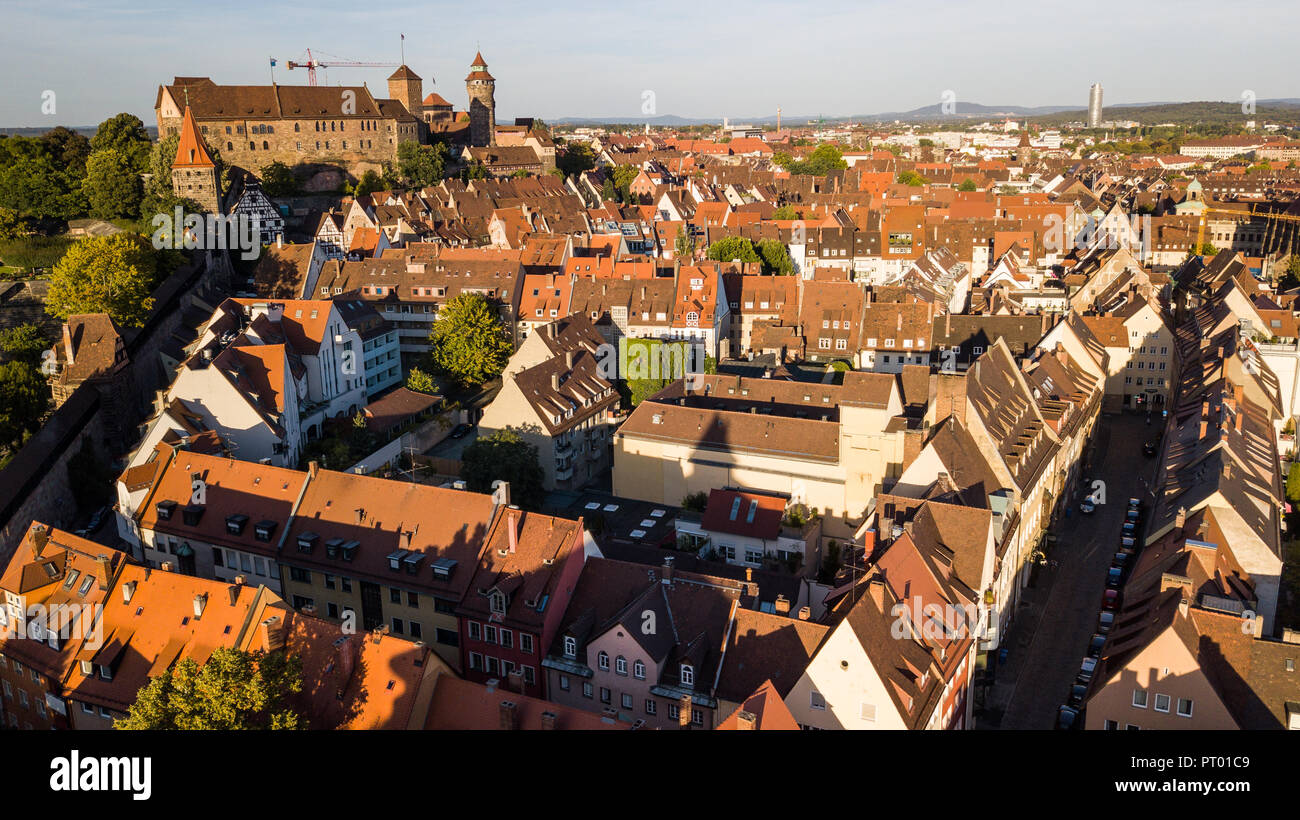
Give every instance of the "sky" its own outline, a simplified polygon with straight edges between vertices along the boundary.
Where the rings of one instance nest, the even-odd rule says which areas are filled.
[[[790,2],[705,0],[661,0],[652,5],[621,2],[411,2],[407,0],[282,2],[164,2],[160,0],[0,0],[0,127],[87,126],[126,110],[152,125],[157,87],[177,76],[208,76],[220,84],[269,84],[269,57],[278,58],[273,78],[281,84],[307,84],[306,71],[286,69],[287,61],[305,58],[305,52],[355,61],[400,62],[400,34],[405,34],[405,63],[459,109],[466,105],[464,75],[479,48],[495,78],[498,122],[520,117],[640,117],[649,114],[738,120],[782,112],[788,118],[901,111],[938,103],[949,90],[958,101],[995,105],[1076,105],[1086,108],[1089,85],[1102,82],[1106,103],[1240,99],[1246,89],[1261,99],[1300,96],[1294,35],[1300,12],[1295,0],[1233,4],[1204,0],[1056,4],[1039,0],[949,3],[912,0]],[[321,76],[330,85],[367,83],[378,97],[386,96],[386,68],[330,69]]]

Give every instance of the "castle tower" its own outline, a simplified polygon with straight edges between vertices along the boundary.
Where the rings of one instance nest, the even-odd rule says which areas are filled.
[[[199,133],[190,108],[187,106],[184,113],[177,153],[172,165],[172,183],[175,196],[195,202],[208,213],[222,214],[220,188],[216,165]]]
[[[472,146],[484,146],[495,145],[495,104],[494,97],[495,79],[487,72],[487,65],[479,52],[476,56],[466,81],[470,110],[470,141]]]
[[[387,80],[389,97],[402,103],[410,114],[423,122],[423,106],[422,79],[403,63]]]

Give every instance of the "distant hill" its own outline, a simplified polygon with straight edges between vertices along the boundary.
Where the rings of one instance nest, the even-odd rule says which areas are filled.
[[[45,127],[6,127],[0,126],[0,134],[12,136],[38,137],[53,129],[56,125]],[[97,126],[65,126],[70,130],[83,135],[89,138],[94,136],[98,128]],[[152,140],[157,140],[157,126],[146,124],[145,128]]]

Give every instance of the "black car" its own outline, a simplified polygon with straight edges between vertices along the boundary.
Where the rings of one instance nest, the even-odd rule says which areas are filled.
[[[1123,573],[1123,569],[1112,566],[1108,571],[1106,586],[1110,588],[1117,588],[1120,586]]]
[[[1068,705],[1072,707],[1077,707],[1081,706],[1085,698],[1087,691],[1087,686],[1080,684],[1076,684],[1071,687],[1070,694],[1068,700]]]
[[[1157,441],[1146,441],[1143,446],[1143,452],[1148,457],[1153,457],[1157,454],[1159,446]]]
[[[1070,730],[1074,727],[1079,713],[1077,709],[1071,706],[1063,705],[1059,708],[1056,728],[1059,730]]]
[[[1090,640],[1088,652],[1088,657],[1099,657],[1106,641],[1105,635],[1099,633],[1095,633]]]
[[[464,437],[473,428],[469,425],[463,423],[456,426],[449,435],[450,438],[457,439]]]

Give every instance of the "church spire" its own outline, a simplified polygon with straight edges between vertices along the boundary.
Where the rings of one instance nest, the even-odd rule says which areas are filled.
[[[173,162],[173,167],[207,168],[216,166],[200,135],[192,114],[192,110],[187,105],[184,115],[176,157]]]

